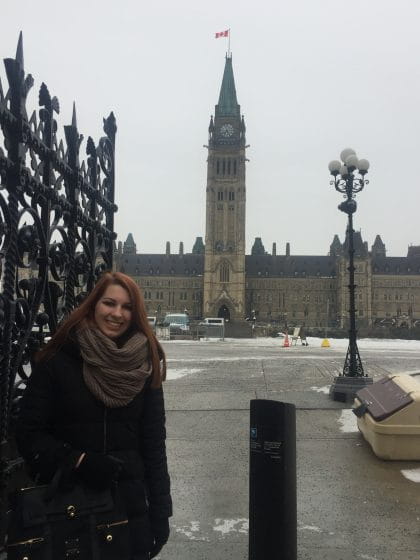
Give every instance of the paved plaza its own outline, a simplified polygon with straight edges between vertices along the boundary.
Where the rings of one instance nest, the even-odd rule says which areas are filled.
[[[284,348],[280,339],[237,340],[220,341],[173,341],[164,343],[168,359],[168,380],[165,384],[169,464],[172,480],[174,512],[170,542],[159,556],[160,560],[244,560],[248,558],[248,519],[249,403],[251,399],[266,398],[295,404],[297,411],[298,560],[420,560],[420,462],[386,462],[377,458],[357,430],[356,418],[347,405],[329,400],[328,389],[334,377],[342,371],[347,341],[331,341],[331,348],[320,348],[320,339],[309,339],[310,345]],[[359,347],[366,372],[376,380],[388,373],[420,373],[420,341],[362,341]]]

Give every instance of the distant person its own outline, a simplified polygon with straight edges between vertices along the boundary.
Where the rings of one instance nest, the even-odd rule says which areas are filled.
[[[308,342],[307,340],[305,331],[303,325],[300,329],[300,331],[299,335],[301,340],[301,344],[304,346],[308,346]]]
[[[104,274],[91,292],[58,329],[50,341],[36,356],[36,367],[29,379],[23,398],[17,426],[17,439],[18,447],[33,477],[41,484],[49,482],[60,466],[70,471],[70,479],[77,480],[95,489],[105,489],[116,483],[126,509],[129,530],[127,534],[131,560],[149,560],[157,555],[169,538],[169,518],[172,514],[172,509],[165,443],[165,415],[162,382],[166,376],[165,355],[148,321],[143,298],[137,285],[131,278],[119,272]]]

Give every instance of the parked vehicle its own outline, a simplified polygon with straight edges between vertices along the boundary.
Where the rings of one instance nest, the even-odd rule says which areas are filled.
[[[186,313],[170,313],[165,316],[163,323],[163,326],[169,326],[171,330],[174,329],[178,329],[182,331],[188,331],[190,322],[189,317]]]
[[[156,329],[157,323],[157,317],[153,316],[148,316],[147,318],[149,323],[155,332]]]
[[[199,336],[201,336],[205,339],[216,338],[220,340],[224,340],[225,330],[225,319],[219,317],[215,318],[209,317],[211,318],[204,318],[199,324]]]
[[[225,319],[223,318],[205,318],[202,322],[202,324],[209,325],[217,325],[224,326],[225,322]]]

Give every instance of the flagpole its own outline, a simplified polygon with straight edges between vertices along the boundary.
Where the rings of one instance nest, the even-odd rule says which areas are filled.
[[[231,31],[229,27],[228,32],[228,55],[230,58],[230,39]]]

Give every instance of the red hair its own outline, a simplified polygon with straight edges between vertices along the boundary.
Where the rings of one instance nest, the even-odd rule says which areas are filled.
[[[157,388],[161,386],[162,381],[166,379],[166,363],[165,354],[148,321],[143,297],[138,286],[132,278],[120,272],[105,272],[100,278],[91,292],[58,328],[49,342],[36,356],[36,362],[43,361],[55,354],[66,341],[70,333],[84,320],[93,321],[96,304],[110,285],[118,285],[125,289],[129,295],[132,308],[132,317],[130,330],[144,333],[148,340],[152,365],[152,388]]]

